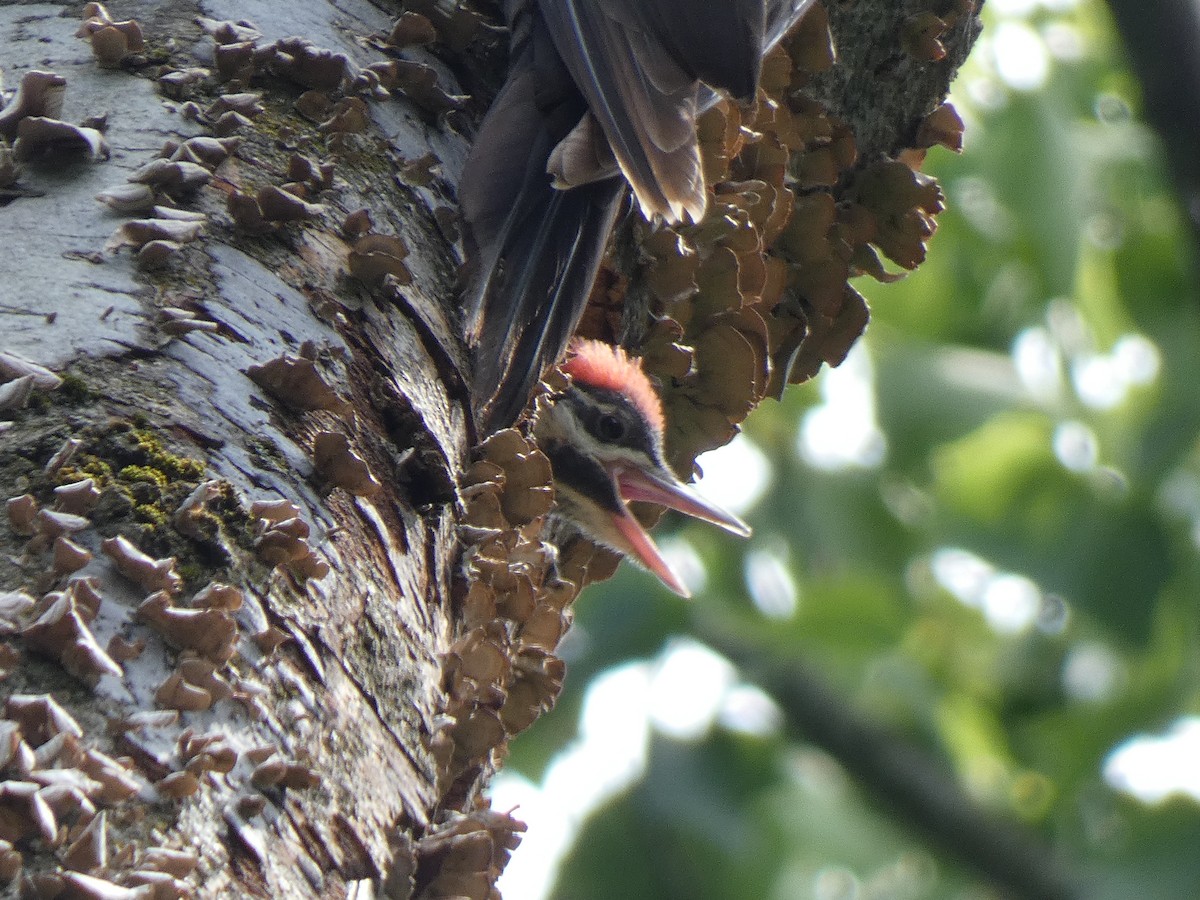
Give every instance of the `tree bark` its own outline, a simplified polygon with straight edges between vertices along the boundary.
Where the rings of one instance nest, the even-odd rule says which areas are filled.
[[[157,897],[489,896],[521,825],[479,799],[509,737],[554,703],[563,672],[552,651],[568,624],[576,585],[610,572],[614,560],[580,544],[560,549],[555,576],[539,530],[552,496],[546,462],[519,432],[504,432],[476,448],[455,313],[457,250],[454,189],[476,117],[502,73],[503,35],[471,9],[429,0],[399,11],[363,2],[129,2],[109,10],[0,4],[0,54],[10,86],[28,89],[0,115],[0,223],[8,245],[0,275],[0,496],[11,499],[0,527],[0,700],[0,874],[31,895],[101,896],[107,882]],[[839,124],[861,136],[858,157],[838,156],[828,178],[802,177],[797,192],[873,210],[859,175],[916,143],[975,33],[971,9],[830,2],[834,39],[859,70],[814,77],[809,88]],[[704,352],[675,381],[673,452],[684,471],[694,453],[728,437],[771,379],[777,388],[839,358],[865,324],[812,302],[801,279],[770,294],[745,275],[732,294],[765,302],[761,329],[738,317],[736,341],[764,340],[743,398],[730,401],[704,372]],[[678,359],[652,337],[665,321],[681,321],[676,339],[709,320],[683,315],[727,236],[685,232],[698,288],[661,290],[677,260],[636,249],[653,236],[631,221],[604,284],[628,284],[627,333],[647,335],[667,374]],[[778,232],[791,214],[782,166],[762,154],[726,197],[759,196],[775,169]],[[754,113],[723,112],[729,146],[745,142],[735,122],[767,122],[766,106]],[[787,149],[831,158],[823,131]],[[778,265],[810,273],[814,259],[781,253]],[[40,137],[46,117],[86,127]],[[769,246],[733,253],[744,274]],[[836,295],[845,279],[871,261],[842,260]],[[56,109],[57,82],[37,70],[65,78],[65,107]],[[786,328],[767,321],[790,302]]]

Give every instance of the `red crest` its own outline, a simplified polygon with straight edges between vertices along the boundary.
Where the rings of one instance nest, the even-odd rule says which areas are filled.
[[[570,344],[567,361],[560,368],[575,381],[590,386],[616,391],[627,397],[644,417],[657,434],[663,434],[665,422],[661,399],[643,370],[639,358],[631,357],[622,349],[600,341],[577,339]]]

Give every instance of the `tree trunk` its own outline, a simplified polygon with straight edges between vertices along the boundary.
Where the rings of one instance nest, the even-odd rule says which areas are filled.
[[[454,195],[471,125],[502,78],[504,36],[472,10],[436,0],[385,10],[366,2],[131,3],[109,9],[0,4],[0,60],[19,95],[0,114],[0,223],[7,250],[0,264],[0,497],[11,498],[0,526],[0,766],[0,875],[31,896],[489,896],[521,824],[489,810],[480,793],[511,736],[552,705],[563,675],[553,649],[568,625],[576,585],[607,574],[615,561],[583,544],[561,548],[556,568],[539,532],[552,497],[546,460],[515,430],[476,444],[455,315],[458,238]],[[775,104],[719,109],[706,120],[705,154],[720,197],[710,226],[654,232],[628,218],[585,328],[645,346],[667,393],[673,458],[684,472],[697,452],[726,440],[756,401],[842,357],[865,323],[865,307],[844,279],[861,271],[884,275],[873,245],[904,267],[919,262],[940,195],[895,158],[904,147],[954,141],[952,114],[931,116],[977,29],[968,4],[930,11],[917,4],[831,2],[828,14],[842,61],[831,69],[823,13],[767,69]]]

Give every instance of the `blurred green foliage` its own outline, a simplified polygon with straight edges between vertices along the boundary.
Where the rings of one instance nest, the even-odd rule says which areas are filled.
[[[1200,541],[1200,309],[1192,250],[1154,138],[1137,118],[1138,96],[1101,3],[1088,1],[1007,21],[991,12],[984,38],[956,83],[953,101],[968,121],[966,153],[932,152],[926,168],[940,179],[949,201],[923,268],[891,286],[861,281],[874,315],[865,343],[876,426],[887,446],[882,462],[830,470],[813,467],[797,451],[800,425],[824,400],[819,382],[757,410],[745,432],[770,459],[772,486],[748,516],[756,536],[744,545],[700,525],[678,532],[703,559],[708,585],[689,606],[629,569],[585,594],[567,647],[571,673],[560,706],[516,742],[507,768],[536,781],[571,739],[593,677],[630,660],[655,660],[678,635],[734,635],[768,652],[805,660],[854,706],[946,766],[976,803],[1028,829],[1061,856],[1097,898],[1200,898],[1200,811],[1186,798],[1148,806],[1118,792],[1102,778],[1105,758],[1126,739],[1198,712]],[[935,851],[851,782],[833,759],[770,726],[746,727],[720,718],[698,736],[683,739],[651,730],[643,776],[589,816],[562,865],[555,898],[721,898],[956,898],[993,896],[977,874]],[[1045,85],[1022,93],[998,77],[992,39],[1008,23],[1038,36],[1051,64]],[[796,601],[793,614],[766,616],[753,604],[744,573],[754,552],[773,560]]]

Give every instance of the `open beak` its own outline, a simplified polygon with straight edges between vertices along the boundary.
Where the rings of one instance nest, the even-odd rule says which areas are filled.
[[[682,598],[690,598],[691,593],[680,577],[671,568],[650,536],[627,508],[620,513],[612,513],[613,523],[627,543],[627,548],[636,559],[667,586],[672,591]]]
[[[668,474],[617,466],[613,472],[620,495],[625,502],[640,501],[655,503],[716,525],[740,537],[749,537],[752,533],[751,528],[737,517],[701,496],[692,488]]]
[[[741,537],[750,537],[751,529],[737,517],[702,497],[691,488],[667,473],[660,474],[639,469],[616,466],[611,470],[620,495],[625,503],[636,501],[651,502],[715,524]],[[625,539],[636,558],[669,588],[681,597],[690,597],[690,592],[679,577],[670,567],[649,535],[628,509],[623,509],[621,513],[613,513],[613,524]]]

